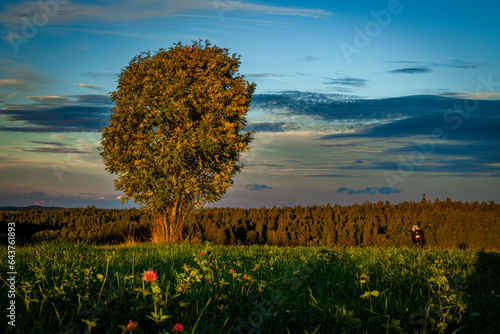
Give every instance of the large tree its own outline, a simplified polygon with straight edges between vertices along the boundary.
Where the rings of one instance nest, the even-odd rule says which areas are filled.
[[[251,83],[238,73],[241,58],[235,54],[229,55],[228,49],[216,47],[207,41],[195,41],[190,45],[176,44],[168,50],[162,49],[153,54],[146,52],[135,57],[121,72],[116,91],[111,94],[111,99],[115,103],[108,126],[103,129],[101,152],[107,171],[118,176],[115,180],[115,188],[124,192],[123,203],[131,199],[153,214],[155,218],[153,228],[153,240],[179,241],[186,216],[192,209],[207,203],[218,201],[232,183],[232,178],[244,166],[238,162],[241,153],[248,149],[252,138],[252,133],[244,131],[246,124],[246,115],[256,84]]]

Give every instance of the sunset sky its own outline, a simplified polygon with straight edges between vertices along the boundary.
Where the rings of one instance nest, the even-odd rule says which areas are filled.
[[[248,129],[256,131],[252,149],[240,159],[246,166],[217,206],[248,207],[324,204],[346,204],[383,201],[419,201],[424,193],[429,200],[448,198],[463,201],[500,201],[500,2],[494,0],[464,1],[397,0],[381,1],[258,1],[212,0],[80,1],[43,0],[39,1],[8,1],[0,6],[0,205],[29,205],[118,208],[134,206],[121,204],[113,185],[114,176],[107,173],[99,153],[100,129],[107,125],[112,105],[108,94],[116,89],[118,75],[133,57],[148,50],[168,49],[179,41],[185,44],[202,39],[241,55],[240,73],[258,85],[248,115]]]

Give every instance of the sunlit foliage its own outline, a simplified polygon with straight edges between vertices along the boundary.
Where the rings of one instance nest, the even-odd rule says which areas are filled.
[[[111,100],[115,103],[108,126],[104,128],[102,135],[102,155],[107,171],[118,176],[115,182],[115,188],[124,193],[123,203],[131,199],[142,205],[157,218],[153,237],[159,240],[178,241],[181,236],[183,223],[190,210],[203,204],[217,201],[232,183],[232,178],[243,166],[237,163],[241,153],[247,149],[253,134],[244,131],[246,123],[245,116],[256,86],[238,73],[240,62],[238,54],[229,55],[228,49],[213,46],[208,42],[195,41],[190,45],[175,44],[170,50],[160,49],[157,53],[146,52],[136,56],[120,74],[117,90],[111,94]]]

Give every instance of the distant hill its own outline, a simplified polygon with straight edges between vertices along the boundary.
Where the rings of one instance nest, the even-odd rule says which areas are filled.
[[[39,210],[46,211],[57,210],[64,209],[64,207],[55,207],[53,206],[49,207],[37,205],[33,205],[29,206],[20,207],[10,206],[4,206],[0,207],[0,211],[35,211]]]

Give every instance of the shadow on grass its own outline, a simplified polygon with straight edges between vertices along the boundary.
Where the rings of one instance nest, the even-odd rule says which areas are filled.
[[[464,331],[472,333],[500,333],[500,256],[500,252],[480,251],[477,254],[476,268],[474,272],[468,279],[468,286],[467,291],[469,303],[468,304],[467,316],[465,320],[467,327]]]
[[[33,242],[32,238],[37,232],[49,230],[58,230],[61,228],[56,228],[53,226],[46,224],[33,224],[24,222],[26,223],[16,223],[14,227],[14,232],[11,232],[11,235],[15,236],[15,244],[20,245],[29,243]],[[9,222],[5,221],[0,223],[1,227],[0,232],[0,244],[7,245],[9,232],[8,227]]]

